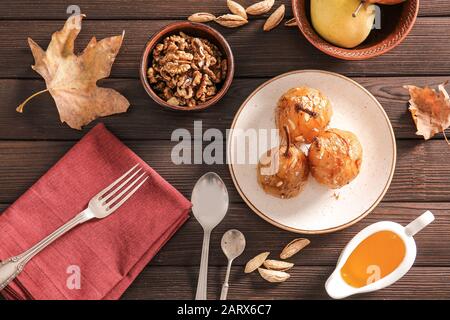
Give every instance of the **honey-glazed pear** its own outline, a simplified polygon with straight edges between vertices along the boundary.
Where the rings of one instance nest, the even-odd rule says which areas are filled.
[[[333,189],[339,188],[349,183],[359,174],[362,162],[362,158],[363,152],[362,147],[356,135],[350,132],[337,129],[330,129],[323,132],[316,137],[310,147],[308,157],[311,172],[314,178],[320,183],[328,186]]]
[[[295,197],[304,189],[309,175],[309,170],[307,158],[303,152],[295,146],[291,144],[286,126],[284,131],[287,136],[287,144],[272,149],[266,152],[261,158],[257,167],[257,175],[259,183],[265,192],[274,196],[284,199]]]
[[[316,136],[327,127],[333,113],[330,101],[318,90],[306,87],[298,87],[289,90],[279,99],[275,116],[277,126],[281,133],[286,125],[289,129],[290,138],[293,143],[311,143]]]

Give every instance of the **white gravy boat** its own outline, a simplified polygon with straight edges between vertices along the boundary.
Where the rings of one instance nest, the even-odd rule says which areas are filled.
[[[429,224],[434,221],[434,215],[429,211],[427,211],[419,217],[404,227],[400,224],[388,221],[384,221],[372,224],[361,231],[349,242],[342,252],[338,260],[336,268],[326,282],[325,287],[328,294],[331,298],[338,299],[345,298],[352,295],[376,291],[384,288],[394,283],[404,276],[410,269],[415,261],[417,249],[413,236],[424,228]],[[351,254],[361,242],[373,234],[380,231],[391,231],[398,235],[403,241],[405,245],[406,251],[404,259],[394,271],[382,278],[365,286],[358,288],[351,286],[345,282],[341,275],[341,270]]]

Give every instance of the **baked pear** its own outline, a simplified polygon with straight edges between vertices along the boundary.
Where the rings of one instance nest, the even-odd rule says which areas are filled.
[[[299,87],[288,90],[279,100],[277,105],[275,119],[278,128],[281,132],[286,125],[289,130],[290,138],[293,143],[311,143],[316,136],[327,127],[333,113],[330,101],[318,90],[307,87]]]
[[[314,178],[320,183],[326,185],[330,188],[335,189],[339,188],[349,183],[359,174],[362,162],[363,151],[360,143],[356,135],[348,131],[336,129],[330,129],[319,134],[314,140],[309,149],[308,158],[311,172]]]
[[[286,126],[284,130],[286,134],[286,144],[267,151],[261,158],[257,167],[257,175],[259,183],[265,192],[279,198],[286,199],[294,197],[301,193],[305,187],[309,174],[309,170],[307,158],[304,153],[290,142],[288,130]]]

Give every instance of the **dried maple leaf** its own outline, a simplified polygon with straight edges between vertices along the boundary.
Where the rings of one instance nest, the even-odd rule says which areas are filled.
[[[66,122],[71,128],[78,129],[97,118],[127,111],[129,104],[127,99],[113,89],[96,87],[97,81],[109,76],[112,65],[123,41],[124,34],[103,39],[98,42],[94,36],[80,56],[74,55],[74,42],[81,29],[81,22],[84,15],[70,16],[62,30],[56,32],[52,35],[52,39],[46,51],[41,48],[30,37],[28,41],[35,60],[35,65],[31,67],[45,79],[47,89],[34,94],[26,100],[16,109],[21,113],[25,104],[34,97],[42,93],[49,91],[56,103],[60,116],[61,122]]]
[[[444,87],[447,83],[439,85],[438,91],[428,87],[422,88],[410,85],[404,87],[409,90],[411,98],[409,101],[409,109],[411,113],[417,129],[416,135],[422,135],[426,141],[427,140],[433,137],[436,133],[442,132],[448,144],[448,141],[445,134],[445,130],[450,126],[450,99],[448,94]]]

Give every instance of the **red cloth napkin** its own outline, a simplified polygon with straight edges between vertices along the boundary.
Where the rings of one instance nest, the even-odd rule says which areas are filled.
[[[84,137],[23,195],[0,216],[0,260],[19,254],[45,237],[86,208],[90,198],[111,183],[138,162],[146,170],[150,177],[147,181],[125,204],[109,217],[101,220],[93,220],[77,227],[52,244],[29,262],[20,276],[1,293],[8,299],[118,299],[159,250],[186,220],[191,206],[190,202],[105,128],[104,124],[99,124]],[[77,267],[80,275],[80,289],[76,289],[76,283]],[[68,281],[75,285],[75,289],[67,285]]]

